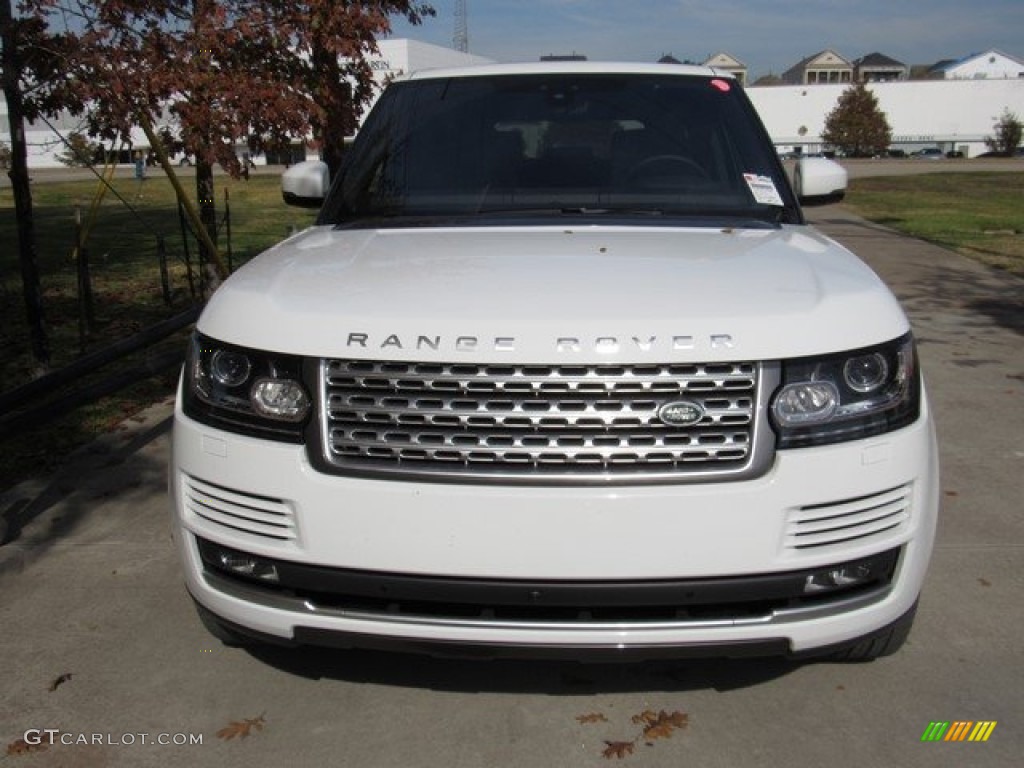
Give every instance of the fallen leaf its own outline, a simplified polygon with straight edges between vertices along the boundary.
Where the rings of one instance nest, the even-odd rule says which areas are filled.
[[[24,738],[21,738],[7,745],[6,752],[8,756],[45,751],[48,747],[46,743],[31,744],[26,742]]]
[[[978,581],[981,586],[985,587],[989,587],[991,586],[991,582],[984,578],[979,578]]]
[[[582,724],[591,724],[601,722],[609,722],[607,717],[602,713],[589,713],[575,717],[577,721]]]
[[[611,741],[604,741],[606,746],[601,755],[607,759],[615,758],[622,759],[626,756],[633,753],[635,742]]]
[[[632,718],[633,722],[644,726],[643,735],[645,739],[670,738],[674,730],[688,727],[688,714],[677,711],[670,713],[662,710],[657,713],[648,710]]]
[[[686,728],[689,724],[688,714],[676,711],[664,718],[675,727],[679,729]]]
[[[264,714],[260,716],[239,721],[232,721],[225,727],[216,732],[216,736],[226,741],[230,740],[236,737],[245,739],[254,730],[261,731],[265,723]]]
[[[658,723],[645,728],[643,733],[645,739],[671,738],[673,729],[672,726],[666,723]]]
[[[72,673],[68,672],[69,673],[63,673],[53,680],[49,686],[49,691],[52,692],[56,691],[57,688],[64,683],[70,681],[72,678]]]
[[[645,711],[632,717],[631,720],[634,724],[649,724],[657,719],[657,713],[651,710],[645,710]]]

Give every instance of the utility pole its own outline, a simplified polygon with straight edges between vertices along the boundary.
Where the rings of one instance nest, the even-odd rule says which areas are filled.
[[[453,49],[467,54],[469,49],[466,0],[456,0],[455,9],[455,28],[453,40]]]
[[[20,84],[21,65],[17,25],[13,17],[11,0],[0,0],[0,37],[2,41],[2,80],[9,118],[11,141],[11,167],[9,173],[15,205],[17,231],[24,298],[30,332],[32,352],[38,364],[44,367],[49,366],[50,354],[44,319],[41,289],[37,262],[30,182],[27,166],[27,150],[24,127],[24,114]]]

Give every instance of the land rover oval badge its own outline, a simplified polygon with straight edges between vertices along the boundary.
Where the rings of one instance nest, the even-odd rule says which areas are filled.
[[[659,420],[663,423],[670,426],[684,427],[696,425],[703,417],[705,412],[700,404],[688,401],[674,401],[661,406],[657,413]]]

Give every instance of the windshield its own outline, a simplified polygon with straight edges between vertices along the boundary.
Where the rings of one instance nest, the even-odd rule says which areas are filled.
[[[404,225],[416,220],[557,215],[734,218],[768,222],[799,221],[799,213],[772,146],[743,91],[731,79],[690,76],[625,74],[607,75],[561,73],[424,79],[394,84],[387,90],[363,126],[322,211],[321,223],[381,226],[387,218]]]

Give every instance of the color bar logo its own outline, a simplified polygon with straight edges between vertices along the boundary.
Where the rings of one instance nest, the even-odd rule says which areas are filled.
[[[939,741],[954,742],[970,741],[975,742],[983,742],[988,740],[997,725],[997,721],[931,721],[920,738],[922,742],[935,742]]]

